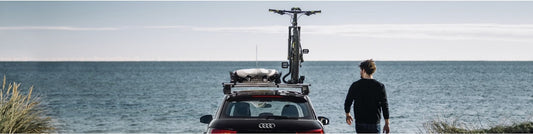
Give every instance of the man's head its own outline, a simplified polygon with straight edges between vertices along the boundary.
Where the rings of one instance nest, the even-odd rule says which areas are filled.
[[[362,73],[366,73],[366,75],[371,76],[376,70],[377,69],[375,64],[373,60],[371,59],[367,60],[366,60],[362,62],[361,62],[359,66],[361,70],[361,75],[363,76],[364,74]]]

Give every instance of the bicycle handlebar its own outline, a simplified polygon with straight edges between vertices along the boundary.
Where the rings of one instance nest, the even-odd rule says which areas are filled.
[[[318,13],[321,13],[321,10],[308,11],[292,10],[288,11],[290,10],[283,10],[269,9],[270,12],[278,13],[278,14],[282,15],[286,13],[300,14],[302,13],[308,16],[311,15]]]

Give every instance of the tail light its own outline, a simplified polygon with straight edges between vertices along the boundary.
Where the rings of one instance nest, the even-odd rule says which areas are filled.
[[[238,132],[236,131],[228,130],[218,129],[213,129],[212,128],[211,133],[222,134],[234,134]]]
[[[324,134],[324,133],[323,129],[313,129],[315,130],[311,130],[302,132],[297,132],[297,134],[301,133],[304,134],[311,134],[309,133],[318,134]]]

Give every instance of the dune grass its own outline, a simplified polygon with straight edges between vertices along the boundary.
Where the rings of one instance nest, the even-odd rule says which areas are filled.
[[[439,120],[435,120],[426,123],[423,125],[425,130],[426,131],[421,133],[533,133],[533,122],[529,122],[515,123],[516,124],[506,126],[502,125],[495,126],[485,129],[480,128],[476,129],[468,128],[466,124],[459,123],[455,120],[450,122]]]
[[[51,118],[44,116],[44,109],[39,106],[40,102],[38,98],[32,97],[33,86],[29,88],[29,91],[27,95],[23,95],[19,90],[21,84],[14,82],[8,84],[6,90],[6,77],[4,76],[2,87],[0,91],[0,133],[43,133],[50,132],[55,129],[51,124]]]

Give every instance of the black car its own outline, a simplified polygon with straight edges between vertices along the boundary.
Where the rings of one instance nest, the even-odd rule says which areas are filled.
[[[215,116],[209,115],[205,115],[201,117],[200,122],[209,124],[206,133],[324,133],[324,129],[323,125],[329,124],[330,119],[316,115],[309,99],[307,95],[309,92],[308,84],[292,84],[266,83],[241,83],[235,82],[233,83],[223,83],[225,96],[222,104],[219,108]],[[258,87],[267,88],[268,90],[260,89],[235,91],[231,92],[231,89],[236,87]],[[286,90],[281,90],[281,88],[290,89],[300,88],[302,92]]]

